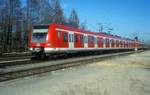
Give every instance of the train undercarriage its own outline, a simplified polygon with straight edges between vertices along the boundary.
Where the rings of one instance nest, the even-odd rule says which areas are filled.
[[[45,52],[44,48],[40,47],[42,48],[36,48],[32,50],[32,59],[41,60],[50,58],[59,57],[68,57],[80,55],[81,56],[87,56],[94,55],[103,54],[112,53],[123,52],[132,51],[136,50],[134,51],[141,50],[142,50],[142,48],[138,49],[132,48],[128,49],[130,48],[126,49],[120,49],[122,48],[118,49],[107,49],[95,50],[97,49],[89,50],[66,50],[68,49],[61,51],[55,51]]]

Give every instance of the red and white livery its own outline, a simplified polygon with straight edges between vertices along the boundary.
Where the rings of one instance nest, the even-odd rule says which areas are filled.
[[[33,54],[44,54],[46,55],[54,53],[68,53],[83,52],[108,50],[125,49],[133,49],[137,50],[143,47],[143,43],[135,40],[126,39],[119,36],[116,36],[103,33],[92,32],[66,26],[57,24],[50,24],[48,25],[37,25],[32,27],[31,32],[29,38],[29,47]]]

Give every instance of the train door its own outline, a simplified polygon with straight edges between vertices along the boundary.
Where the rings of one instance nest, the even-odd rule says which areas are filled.
[[[84,36],[84,48],[88,48],[88,37],[86,33]]]
[[[98,48],[98,44],[97,43],[98,39],[95,35],[94,40],[94,47],[97,48]]]
[[[106,40],[107,39],[103,38],[103,48],[106,48]]]
[[[112,48],[112,39],[109,39],[109,48]]]
[[[69,49],[73,49],[74,47],[74,33],[72,32],[67,33],[69,34]]]

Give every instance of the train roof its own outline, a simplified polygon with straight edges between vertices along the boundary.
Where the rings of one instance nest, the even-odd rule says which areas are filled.
[[[120,36],[111,34],[109,34],[102,32],[93,32],[82,29],[72,27],[58,24],[50,24],[52,25],[56,25],[56,27],[68,30],[73,31],[82,32],[96,35],[100,35],[106,37],[118,39],[122,40],[131,41],[135,41],[133,40],[128,38],[124,38]]]
[[[69,26],[59,24],[53,23],[51,24],[41,24],[33,25],[33,27],[38,28],[46,28],[50,26],[54,26],[54,27],[67,30],[79,32],[86,33],[90,34],[99,35],[106,37],[117,39],[128,41],[132,41],[130,42],[134,41],[135,41],[135,40],[127,38],[122,37],[117,35],[109,34],[108,34],[104,32],[93,32],[82,29],[77,28]],[[142,43],[140,41],[137,42]]]

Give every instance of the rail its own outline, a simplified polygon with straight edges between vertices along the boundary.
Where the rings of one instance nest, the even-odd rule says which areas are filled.
[[[41,63],[36,64],[32,65],[34,64],[30,64],[15,66],[11,66],[6,69],[2,69],[0,75],[0,82],[5,81],[11,80],[14,79],[23,77],[30,76],[34,75],[48,72],[57,70],[66,68],[70,67],[83,65],[86,64],[95,62],[107,59],[108,58],[113,58],[117,56],[122,56],[134,53],[138,53],[143,51],[136,51],[138,52],[132,51],[130,52],[117,53],[109,54],[99,55],[89,56],[77,58],[64,59],[56,61],[43,62]]]

